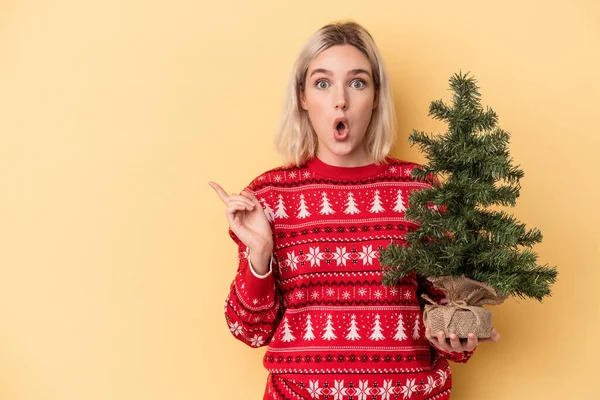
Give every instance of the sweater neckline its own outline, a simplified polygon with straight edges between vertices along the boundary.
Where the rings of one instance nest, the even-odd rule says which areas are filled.
[[[316,156],[307,161],[307,167],[322,177],[340,179],[359,179],[372,177],[380,174],[387,168],[386,164],[382,163],[381,164],[373,163],[367,165],[352,167],[338,166],[327,164]],[[389,162],[389,158],[385,160]]]

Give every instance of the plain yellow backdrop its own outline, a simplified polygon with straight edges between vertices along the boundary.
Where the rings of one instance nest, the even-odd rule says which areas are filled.
[[[481,345],[468,365],[453,364],[453,399],[580,399],[594,397],[599,349],[599,198],[600,8],[595,1],[317,1],[157,1],[107,0],[102,2],[5,0],[0,3],[0,213],[0,400],[261,399],[267,373],[261,365],[264,349],[250,349],[230,336],[223,314],[224,301],[237,266],[235,245],[228,235],[223,206],[206,182],[214,179],[231,192],[240,190],[261,172],[281,164],[272,144],[283,93],[293,59],[308,36],[329,21],[350,18],[364,25],[376,39],[391,75],[400,129],[394,156],[419,163],[426,160],[406,142],[412,129],[443,133],[446,126],[427,117],[429,102],[439,98],[449,102],[448,79],[459,70],[472,72],[481,87],[482,103],[498,112],[500,126],[511,133],[511,156],[525,170],[520,198],[512,212],[528,227],[539,227],[545,240],[535,247],[541,264],[557,265],[560,279],[545,302],[512,299],[494,309],[494,324],[503,337],[498,343]]]

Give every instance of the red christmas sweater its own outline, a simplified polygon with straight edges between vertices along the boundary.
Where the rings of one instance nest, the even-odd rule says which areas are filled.
[[[328,400],[447,399],[450,395],[452,380],[448,360],[465,363],[474,352],[443,352],[433,347],[424,335],[422,312],[425,302],[420,295],[426,293],[437,302],[443,301],[444,294],[423,278],[412,273],[390,288],[381,284],[382,270],[378,260],[380,250],[393,242],[403,244],[406,232],[416,229],[417,224],[405,220],[404,216],[410,192],[433,186],[434,181],[419,182],[410,176],[417,164],[388,157],[387,163],[355,167],[336,167],[314,158],[301,167],[283,167],[272,169],[254,179],[247,188],[258,198],[272,227],[275,246],[268,274],[258,275],[250,263],[248,249],[230,229],[229,234],[239,246],[239,266],[225,305],[226,320],[234,337],[253,347],[268,346],[262,362],[269,373],[264,399],[323,399]]]

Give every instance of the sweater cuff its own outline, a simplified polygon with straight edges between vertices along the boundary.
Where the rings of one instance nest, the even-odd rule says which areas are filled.
[[[435,348],[442,356],[451,361],[458,363],[466,363],[471,357],[476,349],[476,348],[471,351],[465,351],[459,352],[453,351],[451,352],[439,349]]]
[[[269,270],[267,273],[263,274],[259,274],[254,268],[251,262],[250,257],[249,250],[248,252],[248,264],[252,273],[256,278],[263,279],[271,275],[272,271],[273,255],[271,255],[269,263]]]
[[[250,264],[248,257],[243,260],[244,264],[239,271],[235,281],[235,285],[237,297],[246,308],[253,311],[257,311],[273,307],[276,289],[274,276],[271,265],[273,261],[271,259],[270,270],[267,274],[263,275],[256,273]]]

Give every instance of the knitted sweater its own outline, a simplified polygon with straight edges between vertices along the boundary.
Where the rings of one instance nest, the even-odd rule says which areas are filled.
[[[411,177],[411,170],[420,165],[388,157],[387,163],[353,167],[340,167],[329,165],[315,157],[300,167],[281,167],[264,172],[247,186],[258,198],[271,225],[275,247],[268,274],[259,275],[251,264],[248,249],[230,229],[229,234],[239,246],[239,266],[226,300],[225,314],[231,332],[236,338],[253,347],[268,346],[262,363],[269,373],[264,399],[330,399],[334,400],[425,399],[449,399],[452,380],[448,360],[465,363],[474,352],[443,352],[433,347],[425,337],[422,313],[425,302],[420,295],[425,292],[435,301],[442,302],[444,295],[423,278],[412,273],[390,288],[381,284],[382,270],[378,260],[380,250],[392,243],[405,244],[405,233],[416,228],[417,224],[405,220],[404,216],[410,192],[437,184],[432,180],[420,183]]]

